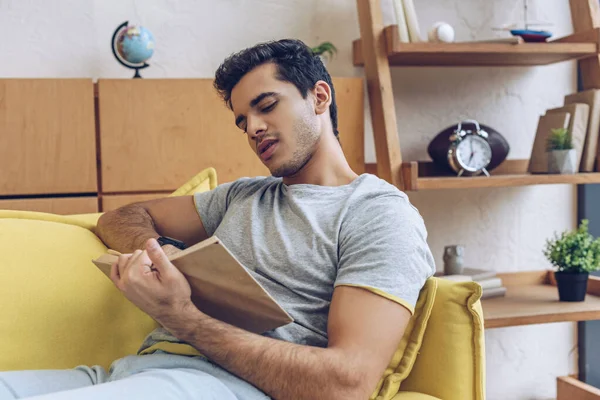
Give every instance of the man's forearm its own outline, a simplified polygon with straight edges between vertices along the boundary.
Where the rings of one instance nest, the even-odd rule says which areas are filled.
[[[99,220],[95,232],[97,235],[108,247],[123,253],[131,253],[136,250],[144,248],[145,242],[151,238],[156,238],[160,235],[156,232],[152,218],[142,206],[132,204],[107,213],[103,214]]]
[[[361,383],[361,378],[353,372],[360,370],[353,362],[335,350],[299,345],[254,334],[214,319],[196,310],[187,315],[185,326],[171,328],[173,334],[195,347],[203,354],[224,368],[250,382],[275,399],[308,399],[312,400],[325,399],[363,400],[368,398],[370,394]],[[165,326],[175,326],[167,321],[160,321]]]

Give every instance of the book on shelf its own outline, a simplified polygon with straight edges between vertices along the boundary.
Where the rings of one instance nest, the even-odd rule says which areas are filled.
[[[255,333],[261,333],[287,324],[293,321],[292,317],[280,306],[216,236],[211,237],[184,250],[168,257],[172,264],[181,271],[188,281],[192,291],[192,302],[204,313],[222,321]],[[104,274],[110,277],[111,266],[118,260],[118,255],[107,253],[92,261]]]
[[[423,42],[421,35],[419,24],[413,0],[402,0],[403,8],[409,35],[410,39],[410,42],[415,43]]]
[[[600,134],[600,89],[591,89],[571,94],[565,96],[564,100],[564,104],[583,103],[587,104],[590,109],[587,130],[580,168],[580,172],[594,172],[596,158],[600,155],[598,151],[598,142]]]
[[[404,11],[403,0],[393,0],[393,4],[394,12],[396,17],[396,21],[398,28],[399,41],[402,43],[410,43],[410,38],[407,25],[406,16]]]
[[[567,128],[571,136],[573,147],[576,151],[577,157],[577,170],[579,170],[583,156],[583,152],[586,140],[588,129],[588,123],[590,112],[590,106],[586,103],[578,103],[568,103],[561,107],[546,110],[546,114],[559,113],[557,114],[569,113],[571,117]]]
[[[506,295],[506,291],[507,291],[506,287],[496,287],[498,288],[485,289],[483,290],[481,298],[482,300],[497,297],[502,297]]]
[[[473,268],[464,268],[461,274],[445,275],[442,273],[436,275],[442,278],[458,282],[477,282],[482,288],[482,295],[481,299],[503,296],[506,294],[506,289],[503,285],[502,279],[496,275],[495,271],[484,270]]]
[[[539,117],[536,133],[531,152],[528,168],[528,172],[533,174],[538,173],[544,174],[548,173],[548,160],[547,145],[548,139],[553,129],[558,128],[568,128],[571,118],[570,112],[565,111],[563,112],[553,112],[544,114]]]

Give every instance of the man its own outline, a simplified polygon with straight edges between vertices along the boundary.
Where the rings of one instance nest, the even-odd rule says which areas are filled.
[[[236,125],[244,132],[251,148],[271,172],[272,177],[244,178],[191,197],[175,197],[134,204],[102,215],[96,231],[107,246],[125,253],[112,268],[111,280],[129,299],[163,326],[149,335],[138,354],[115,361],[108,373],[99,367],[81,367],[67,371],[29,371],[0,373],[0,398],[15,398],[44,394],[43,399],[267,399],[367,399],[381,377],[402,336],[422,286],[435,270],[422,218],[400,190],[370,174],[358,175],[350,169],[337,138],[337,109],[332,81],[319,58],[298,40],[284,40],[257,45],[228,57],[216,72],[215,86],[233,113]],[[180,250],[168,243],[161,248],[156,240],[170,236],[190,246],[215,234],[296,321],[258,336],[207,316],[190,301],[190,287],[182,275],[168,260],[166,254]]]

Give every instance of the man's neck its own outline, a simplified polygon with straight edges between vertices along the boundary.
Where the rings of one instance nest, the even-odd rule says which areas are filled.
[[[287,176],[283,178],[283,183],[287,185],[300,184],[309,184],[325,186],[342,186],[350,183],[358,176],[350,167],[336,138],[332,134],[331,137],[323,136],[319,144],[312,157],[300,171],[293,175]]]

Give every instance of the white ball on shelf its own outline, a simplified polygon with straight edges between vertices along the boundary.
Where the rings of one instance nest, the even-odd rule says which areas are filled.
[[[430,29],[428,33],[428,40],[431,42],[437,43],[441,42],[448,43],[454,42],[455,35],[454,28],[450,24],[443,22],[436,22]]]

